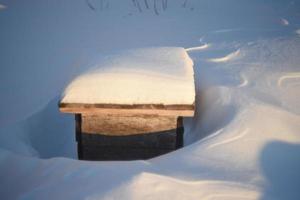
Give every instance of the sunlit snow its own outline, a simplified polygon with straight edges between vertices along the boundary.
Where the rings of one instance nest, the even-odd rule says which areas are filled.
[[[300,26],[300,1],[265,1],[255,0],[251,1],[221,0],[127,1],[108,0],[94,1],[2,1],[6,8],[0,10],[0,67],[1,108],[0,117],[0,199],[179,199],[273,199],[288,200],[300,199],[300,106],[299,102],[300,96],[300,39],[299,34]],[[196,92],[196,113],[194,118],[184,118],[185,144],[182,149],[146,161],[116,162],[90,162],[77,160],[74,124],[74,116],[60,113],[57,104],[65,87],[77,77],[93,69],[96,65],[120,53],[135,49],[167,47],[173,46],[188,50],[189,57],[193,60]],[[163,66],[150,66],[147,70],[163,73]],[[112,85],[116,83],[113,76],[107,84]]]

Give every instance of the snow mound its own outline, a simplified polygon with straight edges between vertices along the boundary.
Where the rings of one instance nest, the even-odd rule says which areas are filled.
[[[126,200],[135,199],[162,199],[162,197],[167,197],[174,200],[189,199],[208,199],[221,200],[244,199],[254,199],[258,197],[259,193],[249,186],[232,182],[212,180],[188,181],[166,176],[159,175],[153,173],[143,172],[121,186],[112,192],[106,195],[103,199],[117,199],[121,198]],[[94,200],[99,199],[99,196],[95,195],[88,198],[90,200]],[[180,188],[181,192],[173,192]],[[145,190],[145,188],[151,188],[151,190]],[[160,191],[158,192],[153,192],[154,191]]]
[[[288,1],[240,1],[232,0],[222,1],[216,0],[186,1],[186,8],[182,8],[180,0],[168,1],[168,8],[157,17],[151,9],[141,12],[127,1],[112,0],[98,1],[89,1],[97,10],[92,10],[81,0],[58,4],[54,2],[5,1],[8,9],[0,12],[1,32],[1,71],[0,75],[1,99],[0,132],[0,199],[76,199],[254,199],[267,200],[271,199],[288,200],[300,199],[300,133],[300,106],[299,102],[300,68],[300,29],[293,23],[299,21],[300,1],[293,1],[293,5]],[[179,150],[147,161],[113,162],[92,162],[76,160],[76,146],[73,116],[60,114],[57,107],[58,96],[66,83],[80,72],[86,70],[86,64],[95,54],[104,56],[123,49],[136,49],[151,46],[178,46],[191,47],[189,53],[194,63],[196,87],[195,118],[184,118],[185,138],[185,147]],[[177,58],[174,62],[172,70],[164,70],[170,65],[149,65],[163,56],[156,50],[155,56],[150,57],[147,68],[143,59],[143,65],[130,66],[131,71],[127,71],[131,76],[158,77],[169,81],[178,78]],[[102,74],[123,74],[128,66],[121,67],[120,63],[131,62],[128,55],[133,55],[135,51],[128,51],[114,56],[109,56],[83,76],[90,76],[98,71]],[[291,21],[289,26],[279,26],[278,21],[283,16]],[[199,47],[199,36],[201,44],[210,44],[209,48]],[[107,2],[108,7],[100,10],[102,2]],[[107,87],[119,81],[108,82]],[[136,85],[145,84],[144,79]],[[180,80],[186,76],[182,73]]]
[[[163,104],[167,105],[178,104],[193,104],[195,97],[193,62],[184,49],[175,47],[161,47],[159,48],[150,48],[131,50],[109,57],[102,63],[97,65],[92,69],[86,73],[78,77],[68,85],[65,91],[62,99],[62,103],[80,103],[93,104],[97,103],[102,104],[108,103],[115,104]]]

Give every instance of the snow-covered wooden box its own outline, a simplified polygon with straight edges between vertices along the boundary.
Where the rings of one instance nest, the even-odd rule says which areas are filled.
[[[59,104],[61,112],[76,114],[76,137],[78,144],[78,153],[79,159],[92,160],[122,160],[145,159],[160,155],[181,147],[183,143],[183,128],[182,117],[190,117],[194,116],[195,87],[194,83],[193,62],[183,48],[163,47],[132,50],[108,57],[98,65],[86,73],[74,79],[66,89]]]

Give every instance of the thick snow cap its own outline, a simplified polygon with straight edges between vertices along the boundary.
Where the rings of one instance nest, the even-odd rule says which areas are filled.
[[[97,65],[87,72],[74,79],[65,90],[62,98],[61,103],[100,104],[121,104],[125,105],[142,104],[183,105],[190,105],[194,104],[195,98],[195,88],[194,81],[193,62],[186,52],[184,48],[174,47],[161,47],[159,48],[148,48],[132,50],[108,57],[102,63]]]

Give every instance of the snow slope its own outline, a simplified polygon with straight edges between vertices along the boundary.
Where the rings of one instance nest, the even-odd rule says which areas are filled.
[[[262,199],[300,199],[299,187],[300,183],[300,109],[299,98],[300,72],[299,1],[265,1],[205,0],[184,2],[179,0],[169,1],[165,11],[158,0],[155,10],[151,0],[148,10],[141,0],[135,7],[131,1],[90,1],[91,6],[84,1],[47,1],[43,2],[19,1],[4,1],[0,2],[6,8],[0,10],[0,57],[0,85],[1,91],[0,134],[0,199]],[[59,95],[70,80],[100,60],[120,50],[162,46],[181,46],[186,48],[194,63],[196,87],[196,117],[184,119],[185,129],[185,147],[177,151],[146,161],[118,162],[89,162],[76,160],[74,130],[74,120],[72,116],[59,113],[57,106]],[[282,18],[289,22],[283,24]]]

